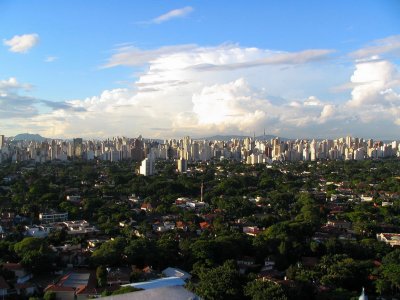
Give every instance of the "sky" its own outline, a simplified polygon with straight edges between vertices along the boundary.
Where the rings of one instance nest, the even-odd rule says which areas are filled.
[[[93,0],[43,1],[0,0],[0,134],[11,136],[24,132],[37,133],[49,138],[103,138],[117,136],[158,138],[203,137],[219,134],[254,135],[268,134],[290,138],[336,138],[348,135],[376,139],[400,140],[400,0],[274,1],[207,1],[105,1]]]

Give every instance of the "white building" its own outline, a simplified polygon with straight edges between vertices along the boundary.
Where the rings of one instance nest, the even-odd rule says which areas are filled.
[[[149,176],[154,175],[155,171],[154,160],[150,157],[148,157],[143,160],[140,167],[140,174],[145,176]]]
[[[68,212],[65,212],[61,213],[40,213],[39,216],[39,220],[43,223],[53,223],[59,221],[67,221],[68,219]]]

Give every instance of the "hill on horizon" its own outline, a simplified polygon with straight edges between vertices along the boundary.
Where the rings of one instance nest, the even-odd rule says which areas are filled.
[[[14,141],[20,141],[24,140],[29,141],[36,141],[41,142],[46,140],[47,139],[38,134],[22,133],[23,134],[18,134],[15,136],[13,138]]]

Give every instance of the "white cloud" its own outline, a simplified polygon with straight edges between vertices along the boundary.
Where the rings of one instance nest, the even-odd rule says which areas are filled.
[[[152,23],[159,24],[170,20],[176,18],[184,17],[190,14],[194,9],[191,7],[189,6],[181,8],[172,10],[153,19],[152,19],[150,23]]]
[[[254,60],[250,60],[245,62],[231,63],[211,64],[195,65],[194,68],[200,70],[231,70],[254,67],[258,67],[264,65],[294,65],[317,61],[325,59],[334,51],[327,49],[312,49],[298,52],[290,53],[278,53],[280,52],[272,53],[264,53],[268,55],[263,58]]]
[[[310,96],[309,98],[304,101],[304,105],[307,106],[318,106],[322,105],[321,101],[318,98],[314,96]]]
[[[400,56],[400,35],[395,35],[382,39],[373,41],[373,43],[369,46],[360,49],[351,53],[350,52],[350,56],[357,58],[363,58],[370,57],[376,55],[380,55],[384,54],[389,53],[399,56]]]
[[[177,46],[169,46],[161,47],[157,49],[153,50],[143,50],[136,47],[126,46],[118,48],[116,52],[103,67],[108,68],[106,67],[125,66],[141,66],[147,64],[151,62],[155,59],[165,55],[169,55],[175,53],[183,52],[194,49],[197,46],[193,45],[179,45]]]
[[[48,63],[54,62],[54,61],[58,59],[58,57],[54,56],[47,56],[44,61]]]
[[[182,126],[187,128],[190,125],[194,127],[218,127],[218,130],[223,130],[228,127],[233,127],[240,131],[250,130],[250,127],[265,117],[265,111],[269,104],[267,100],[257,99],[257,94],[256,96],[242,77],[238,80],[225,84],[206,86],[199,93],[192,96],[193,107],[191,113],[195,117],[196,123],[193,119],[187,124],[174,124],[174,127],[178,128]]]
[[[7,93],[21,89],[27,91],[31,89],[33,85],[29,84],[19,83],[15,77],[11,77],[8,79],[4,80],[0,80],[0,93],[5,94],[3,93]]]
[[[39,42],[39,35],[35,33],[31,34],[16,35],[8,40],[3,40],[4,45],[9,46],[9,51],[17,53],[25,53],[27,52]]]
[[[356,64],[356,68],[351,78],[351,83],[355,84],[355,85],[351,93],[352,98],[347,104],[351,107],[359,107],[369,105],[390,105],[396,102],[399,106],[399,95],[394,92],[392,88],[396,87],[400,87],[399,81],[400,75],[394,64],[388,61],[379,59],[375,60],[370,60],[366,62],[361,61]]]
[[[186,135],[201,137],[217,133],[230,134],[246,134],[265,131],[288,137],[336,137],[342,133],[366,136],[377,134],[383,123],[389,128],[384,133],[396,137],[400,115],[398,96],[399,81],[397,68],[394,64],[382,59],[357,61],[353,76],[350,71],[343,72],[341,67],[325,59],[330,52],[312,52],[304,51],[289,53],[229,44],[214,47],[201,47],[194,45],[181,45],[150,50],[127,47],[121,49],[109,59],[108,67],[123,65],[134,67],[142,66],[142,72],[133,83],[133,87],[107,90],[96,96],[66,101],[58,105],[44,102],[51,110],[26,120],[17,120],[21,124],[49,137],[102,137],[119,135],[156,137],[165,138]],[[349,98],[338,101],[328,92],[318,92],[330,89],[332,77],[339,77],[352,92]],[[198,66],[219,66],[206,71]],[[255,62],[261,62],[256,68],[250,68]],[[336,78],[335,85],[340,83]]]
[[[282,52],[256,48],[243,48],[234,44],[225,44],[215,47],[201,47],[191,44],[186,45],[170,46],[161,47],[157,49],[145,50],[130,46],[125,46],[117,49],[115,54],[109,60],[104,67],[113,67],[122,65],[127,66],[140,66],[145,64],[152,63],[156,60],[160,61],[163,57],[172,58],[181,57],[186,60],[182,62],[175,60],[178,65],[174,68],[190,68],[201,71],[217,71],[232,70],[255,67],[266,65],[296,65],[328,59],[330,54],[335,51],[328,49],[312,49],[296,52]],[[195,59],[192,61],[187,61],[191,59]],[[169,66],[163,65],[164,68]]]

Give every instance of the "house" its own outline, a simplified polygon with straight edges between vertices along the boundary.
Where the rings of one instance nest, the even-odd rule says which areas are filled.
[[[10,287],[6,281],[3,276],[0,276],[0,296],[2,296],[4,300],[4,297],[8,295],[8,291],[10,288]]]
[[[181,221],[177,221],[175,227],[178,229],[180,229],[184,231],[187,231],[188,227],[185,222]]]
[[[371,196],[369,196],[361,195],[360,200],[361,198],[361,202],[371,202],[373,201],[373,197]]]
[[[25,229],[24,235],[31,237],[43,238],[47,237],[52,230],[52,227],[48,226],[34,225],[31,226],[25,226],[26,231]]]
[[[261,270],[262,272],[265,271],[263,272],[272,271],[275,267],[275,261],[271,260],[268,258],[264,260],[264,265]]]
[[[67,195],[66,198],[67,201],[72,203],[75,204],[81,204],[82,200],[81,196],[77,195]]]
[[[380,233],[376,235],[378,241],[381,241],[386,243],[393,247],[400,247],[400,234],[396,233]]]
[[[48,213],[40,213],[39,216],[39,220],[43,223],[50,223],[66,221],[68,220],[68,212],[56,213],[58,212],[50,212]]]
[[[334,228],[342,230],[346,230],[351,229],[351,228],[352,223],[346,220],[335,220],[331,219],[333,220],[328,220],[326,225]]]
[[[36,286],[32,283],[31,282],[27,282],[25,283],[18,283],[14,285],[17,295],[22,296],[30,296],[34,294],[37,290]]]
[[[1,266],[5,269],[14,273],[15,277],[20,278],[22,278],[28,275],[28,273],[23,266],[19,263],[5,263]]]
[[[6,237],[6,233],[2,226],[0,224],[0,238],[5,238]]]
[[[244,226],[243,229],[243,233],[244,233],[251,236],[258,236],[256,235],[260,234],[260,229],[256,226]]]
[[[99,231],[95,226],[91,226],[86,220],[76,220],[74,221],[65,221],[61,223],[65,226],[68,235],[91,234],[95,234],[99,232]]]
[[[153,211],[153,207],[152,207],[151,203],[143,203],[141,206],[141,210],[148,212],[149,212]]]
[[[77,271],[72,271],[61,277],[61,279],[56,283],[49,286],[45,288],[45,292],[49,291],[53,291],[56,295],[56,300],[63,300],[86,299],[91,296],[97,295],[96,287],[97,283],[96,276],[95,272],[91,271],[79,270],[75,270]]]
[[[203,231],[211,227],[211,225],[207,222],[200,222],[199,224],[201,231]]]
[[[236,261],[239,271],[240,274],[246,274],[249,270],[253,270],[258,267],[260,266],[256,264],[255,258],[246,256]]]

